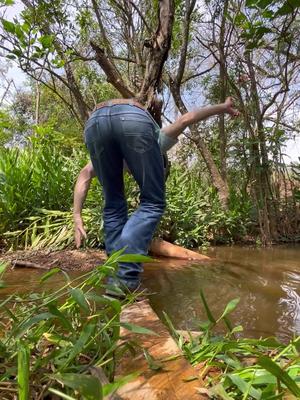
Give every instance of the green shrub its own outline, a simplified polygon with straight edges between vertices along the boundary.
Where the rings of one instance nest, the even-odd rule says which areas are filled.
[[[57,136],[49,129],[39,130],[25,149],[0,149],[0,233],[7,246],[22,247],[41,247],[63,248],[73,243],[73,228],[72,213],[73,191],[77,175],[88,159],[87,152],[79,149],[66,153]],[[231,198],[231,206],[229,211],[223,211],[219,203],[216,191],[204,181],[195,169],[185,170],[177,165],[173,165],[167,184],[167,208],[156,235],[183,246],[196,247],[210,243],[227,243],[237,240],[247,233],[249,222],[249,204],[233,192]],[[88,234],[87,246],[103,246],[102,216],[103,204],[102,192],[98,180],[94,178],[86,201],[83,216]],[[125,182],[129,214],[138,206],[139,191],[132,177],[126,175]]]

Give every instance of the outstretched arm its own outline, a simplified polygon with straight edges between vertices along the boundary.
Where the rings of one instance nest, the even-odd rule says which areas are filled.
[[[80,247],[81,242],[83,238],[87,236],[85,231],[81,214],[84,202],[86,198],[90,185],[92,178],[96,176],[91,162],[89,162],[80,172],[77,179],[75,186],[74,192],[73,213],[75,233],[75,243],[77,248]]]
[[[173,123],[161,129],[165,135],[175,139],[184,131],[184,129],[191,125],[207,118],[215,115],[228,114],[235,118],[239,113],[234,107],[233,99],[229,96],[224,103],[222,103],[197,109],[193,111],[188,112],[180,117]]]

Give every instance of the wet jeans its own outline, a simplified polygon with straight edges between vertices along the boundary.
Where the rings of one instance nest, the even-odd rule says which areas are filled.
[[[132,105],[123,104],[107,106],[95,111],[87,122],[85,129],[85,141],[90,154],[91,160],[95,171],[103,188],[105,202],[103,215],[106,251],[109,254],[125,247],[125,253],[146,255],[154,232],[165,208],[165,191],[163,161],[157,138],[157,130],[153,121],[147,112]],[[140,204],[136,211],[128,218],[127,205],[124,193],[123,168],[123,159],[140,188]],[[120,263],[117,274],[117,278],[130,289],[136,288],[140,283],[140,275],[143,269],[139,263]]]

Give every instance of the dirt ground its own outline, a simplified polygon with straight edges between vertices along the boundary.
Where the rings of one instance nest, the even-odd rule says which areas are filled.
[[[64,250],[58,251],[40,250],[38,251],[28,250],[26,251],[20,251],[8,252],[0,254],[0,262],[7,262],[13,266],[16,262],[24,263],[23,267],[29,266],[30,268],[30,263],[34,264],[36,268],[47,269],[55,267],[70,271],[76,270],[87,271],[104,262],[106,258],[106,256],[104,252],[100,250]],[[26,265],[27,262],[29,265]]]

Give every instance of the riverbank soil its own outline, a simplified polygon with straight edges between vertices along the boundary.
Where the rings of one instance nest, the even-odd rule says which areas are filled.
[[[40,269],[50,269],[56,267],[69,271],[87,271],[92,269],[96,266],[103,263],[106,259],[106,255],[104,251],[98,250],[87,249],[85,250],[63,250],[59,251],[41,250],[29,250],[10,252],[0,254],[0,262],[8,262],[14,267],[25,267]],[[150,250],[152,257],[165,257],[167,261],[169,259],[207,261],[211,259],[209,257],[194,251],[186,249],[180,246],[175,245],[160,239],[153,239]]]
[[[199,389],[204,387],[204,382],[200,379],[199,370],[191,366],[187,360],[186,360],[166,328],[152,309],[147,300],[130,305],[123,310],[121,316],[121,321],[137,325],[149,329],[155,333],[146,335],[137,334],[122,328],[121,333],[122,340],[133,342],[138,344],[135,355],[125,355],[118,366],[116,373],[121,376],[136,372],[137,370],[141,373],[137,378],[121,387],[118,392],[122,400],[168,400],[172,399],[183,400],[187,399],[192,400],[203,400],[208,398],[200,394]]]
[[[69,271],[87,271],[91,270],[96,266],[102,264],[106,259],[106,255],[103,251],[95,250],[64,250],[58,251],[40,250],[38,251],[29,250],[25,251],[18,251],[3,253],[0,257],[0,262],[6,262],[14,266],[16,263],[16,269],[19,263],[21,269],[22,268],[30,267],[30,262],[32,267],[38,269],[50,269],[56,267]],[[24,262],[23,266],[20,265]]]

